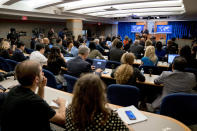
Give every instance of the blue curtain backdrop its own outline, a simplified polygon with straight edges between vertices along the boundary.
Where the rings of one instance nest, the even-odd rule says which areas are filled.
[[[190,38],[191,36],[191,30],[193,26],[192,22],[178,21],[176,22],[168,22],[168,25],[172,25],[172,34],[167,34],[167,40],[168,40],[174,37],[179,38]]]
[[[127,36],[133,40],[134,42],[135,38],[135,33],[131,33],[131,25],[136,25],[136,22],[119,22],[118,25],[118,35],[120,35],[123,41],[124,39],[124,37]]]
[[[167,36],[166,41],[172,38],[173,37],[186,39],[191,38],[197,38],[197,22],[195,21],[176,21],[174,22],[168,22],[168,25],[172,25],[172,34],[167,34]],[[135,40],[135,33],[131,33],[131,25],[136,25],[136,22],[119,22],[118,25],[118,33],[121,37],[123,41],[126,35],[133,40]]]

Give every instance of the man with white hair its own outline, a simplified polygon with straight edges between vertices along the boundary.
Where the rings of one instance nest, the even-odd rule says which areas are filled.
[[[105,54],[104,51],[105,49],[98,43],[100,42],[99,39],[94,39],[94,41],[96,44],[96,49],[100,51],[100,53]]]
[[[141,56],[142,56],[144,55],[140,55],[144,53],[144,50],[143,45],[142,47],[139,43],[141,42],[139,40],[135,40],[134,43],[135,44],[132,44],[129,50],[129,52],[131,52],[135,54],[136,58],[139,58],[140,60]]]

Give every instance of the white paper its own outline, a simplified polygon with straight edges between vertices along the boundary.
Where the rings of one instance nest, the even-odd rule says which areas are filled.
[[[147,117],[140,112],[137,108],[134,108],[136,107],[132,105],[132,106],[120,108],[117,110],[117,112],[119,116],[125,123],[129,124],[133,124],[139,122],[141,122],[147,120]],[[132,111],[136,118],[136,120],[130,120],[126,114],[125,111],[130,111],[128,110]]]
[[[52,107],[59,108],[59,105],[54,102],[55,101],[51,101],[50,106]],[[69,103],[67,102],[66,101],[65,107],[68,107]]]

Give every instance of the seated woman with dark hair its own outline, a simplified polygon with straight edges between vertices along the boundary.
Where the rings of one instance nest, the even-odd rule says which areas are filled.
[[[100,131],[109,130],[127,131],[129,130],[131,131],[132,129],[123,123],[123,121],[119,118],[118,114],[109,108],[108,108],[107,104],[106,91],[106,87],[102,80],[97,75],[91,74],[87,74],[83,76],[76,82],[74,89],[74,94],[71,105],[66,109],[66,115],[65,128],[66,130],[79,131],[91,131],[89,130],[95,131],[102,130]]]
[[[196,61],[192,56],[191,48],[187,45],[186,45],[182,47],[180,51],[180,56],[184,57],[185,58],[187,62],[187,66],[185,67],[193,68],[197,68],[197,64]]]
[[[100,59],[104,59],[103,55],[96,49],[96,45],[95,42],[90,42],[89,44],[90,52],[88,56],[88,58],[93,59],[99,58]]]
[[[158,60],[163,60],[166,54],[166,51],[162,49],[162,45],[163,47],[162,42],[158,41],[156,44],[156,51],[155,51],[158,58]]]
[[[125,53],[121,58],[121,62],[122,64],[113,72],[112,72],[111,76],[115,78],[116,79],[116,83],[119,84],[123,84],[136,85],[136,80],[138,79],[140,81],[144,82],[145,80],[145,78],[138,69],[134,67],[133,66],[134,59],[135,57],[133,53]]]
[[[9,48],[10,50],[10,43],[7,41],[2,41],[2,44],[0,48],[0,57],[3,57],[5,59],[10,59]]]
[[[54,47],[51,48],[51,51],[48,58],[47,65],[47,69],[53,73],[55,75],[57,83],[59,84],[63,84],[61,83],[65,82],[64,78],[61,73],[61,69],[63,68],[64,69],[67,67],[66,62],[63,55],[62,54],[59,47],[54,46]]]

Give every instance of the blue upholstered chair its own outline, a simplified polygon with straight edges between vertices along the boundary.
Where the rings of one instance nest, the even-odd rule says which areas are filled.
[[[62,85],[58,85],[56,81],[56,79],[53,73],[47,70],[43,69],[44,75],[47,79],[47,86],[57,89],[62,89]]]
[[[114,69],[121,65],[121,63],[120,62],[112,61],[108,60],[106,64],[106,68]]]
[[[197,94],[193,94],[179,93],[174,93],[176,94],[171,94],[165,97],[162,102],[160,112],[161,115],[164,115],[172,117],[182,122],[187,125],[190,125],[197,124]]]
[[[128,106],[133,105],[137,107],[138,107],[139,93],[139,89],[137,87],[129,85],[112,84],[108,86],[107,91],[107,97],[110,103],[113,104],[119,105],[122,106]]]
[[[29,48],[25,48],[25,52],[28,54],[31,54],[34,50]]]
[[[162,73],[162,69],[161,71],[160,68],[156,66],[140,66],[139,69],[140,71],[143,67],[144,71],[144,73],[148,74],[152,73],[150,74],[159,75]]]
[[[66,79],[67,85],[67,92],[72,93],[73,91],[74,86],[76,82],[76,81],[79,79],[75,77],[67,74],[64,74],[64,78]]]
[[[86,61],[90,63],[92,66],[93,62],[93,59],[87,58]]]
[[[7,72],[11,71],[11,70],[6,60],[2,57],[0,57],[0,69],[6,71]]]
[[[14,71],[15,67],[18,63],[19,62],[9,59],[5,59],[9,67],[10,71]]]

